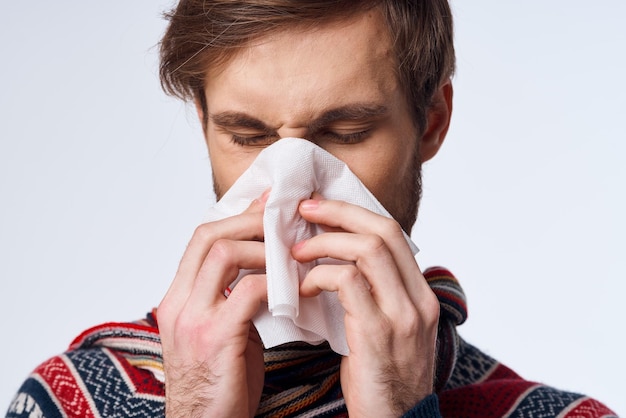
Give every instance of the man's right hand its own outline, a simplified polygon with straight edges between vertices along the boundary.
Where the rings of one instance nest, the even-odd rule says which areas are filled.
[[[240,269],[264,269],[265,263],[262,217],[268,191],[241,214],[198,227],[185,252],[176,275],[167,293],[158,308],[157,315],[162,342],[166,391],[166,414],[168,418],[196,416],[227,416],[232,417],[253,416],[258,406],[262,391],[264,375],[263,349],[260,339],[251,322],[260,305],[266,298],[267,291],[265,275],[250,275],[243,278],[226,298],[225,290],[238,275]]]

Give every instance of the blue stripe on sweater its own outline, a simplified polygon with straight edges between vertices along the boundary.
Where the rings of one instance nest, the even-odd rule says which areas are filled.
[[[569,407],[577,400],[584,395],[559,391],[553,388],[544,386],[540,386],[533,390],[522,400],[511,414],[511,418],[517,417],[522,418],[540,418],[555,417],[565,409]]]
[[[44,416],[47,418],[63,418],[59,411],[57,406],[54,402],[45,388],[41,383],[30,376],[23,384],[8,409],[6,418],[28,418],[32,416]]]
[[[71,361],[84,385],[94,401],[96,408],[102,416],[111,416],[116,406],[126,401],[132,394],[116,366],[104,351],[98,348],[72,351],[66,354]]]
[[[164,399],[155,399],[151,396],[135,393],[133,389],[128,386],[116,364],[102,348],[95,348],[72,351],[66,354],[71,361],[92,398],[100,415],[106,417],[136,417],[155,418],[164,416]]]

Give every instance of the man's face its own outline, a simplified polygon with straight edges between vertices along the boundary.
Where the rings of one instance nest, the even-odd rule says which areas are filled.
[[[312,141],[346,163],[408,233],[415,220],[418,197],[419,162],[417,130],[413,123],[410,110],[395,73],[395,62],[390,41],[380,15],[373,11],[340,23],[323,25],[313,30],[290,29],[260,38],[239,52],[218,70],[208,71],[206,82],[208,121],[205,130],[213,172],[216,193],[218,200],[251,164],[261,149],[283,137],[301,137]]]

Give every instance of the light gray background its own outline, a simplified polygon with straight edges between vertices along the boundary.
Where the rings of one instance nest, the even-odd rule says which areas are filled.
[[[453,125],[440,155],[425,167],[425,188],[420,220],[412,236],[423,251],[417,256],[422,267],[442,263],[460,278],[469,298],[470,320],[460,329],[463,336],[529,378],[596,397],[626,415],[624,387],[623,306],[626,264],[624,237],[626,232],[624,192],[626,143],[622,125],[625,107],[625,3],[619,0],[579,1],[454,1],[458,58]],[[0,409],[4,409],[29,370],[48,357],[64,350],[73,337],[87,327],[106,321],[136,320],[158,303],[170,281],[190,235],[212,201],[208,160],[193,109],[163,95],[158,85],[156,45],[165,25],[159,14],[171,4],[168,0],[17,2],[1,1],[0,8],[0,303],[1,347]]]

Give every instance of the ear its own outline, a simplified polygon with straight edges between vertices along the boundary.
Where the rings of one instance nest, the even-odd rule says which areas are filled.
[[[453,89],[451,80],[447,79],[438,89],[435,93],[430,107],[427,114],[427,124],[425,132],[421,139],[420,148],[420,154],[421,162],[427,161],[436,155],[444,141],[446,135],[450,124],[452,109]]]

